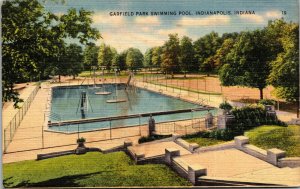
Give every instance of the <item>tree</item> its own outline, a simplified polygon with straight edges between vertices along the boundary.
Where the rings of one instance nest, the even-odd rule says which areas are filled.
[[[228,38],[224,40],[221,46],[216,52],[216,53],[212,58],[213,63],[212,64],[216,67],[214,68],[218,69],[223,65],[226,63],[230,63],[227,60],[227,55],[229,54],[235,43],[235,40],[231,38]]]
[[[206,72],[209,77],[210,72],[214,71],[214,70],[216,66],[212,63],[214,63],[212,60],[214,55],[215,55],[217,50],[220,48],[221,44],[222,44],[221,39],[216,32],[211,32],[211,33],[204,36],[200,38],[196,41],[194,42],[195,56],[196,60],[198,63],[200,70]]]
[[[239,38],[233,47],[232,51],[227,55],[228,62],[222,66],[219,72],[219,76],[221,81],[221,84],[225,86],[232,86],[237,85],[250,87],[254,88],[258,88],[260,92],[260,98],[263,99],[263,90],[267,85],[267,78],[270,72],[270,68],[269,63],[273,53],[269,50],[268,43],[268,39],[266,38],[265,31],[259,30],[248,32],[242,32]]]
[[[152,65],[155,67],[159,67],[161,66],[162,58],[162,48],[160,47],[153,47],[152,54]]]
[[[13,85],[18,82],[28,81],[32,79],[43,79],[46,68],[52,65],[48,64],[54,59],[59,57],[61,48],[64,44],[66,38],[71,39],[78,39],[79,42],[83,44],[87,44],[101,36],[96,29],[91,27],[92,20],[90,17],[92,13],[82,9],[78,11],[71,9],[65,14],[61,16],[57,16],[52,13],[45,10],[41,3],[37,0],[15,0],[11,1],[4,1],[2,8],[2,37],[3,41],[2,45],[3,51],[3,75],[2,79],[3,95],[3,101],[13,100],[16,107],[19,100],[18,93],[13,90]]]
[[[192,43],[192,39],[186,36],[185,36],[181,39],[180,44],[180,63],[181,71],[185,72],[184,73],[184,77],[186,77],[186,72],[195,70],[195,67],[197,71],[197,65],[195,64],[196,62],[194,57],[195,55],[194,48]]]
[[[146,50],[144,57],[144,63],[143,61],[144,67],[152,68],[153,65],[152,60],[152,56],[153,48],[150,48]]]
[[[119,67],[121,71],[124,70],[128,69],[127,68],[126,61],[127,54],[127,51],[124,51],[119,54],[119,59],[118,57],[119,61]]]
[[[162,62],[161,67],[162,67],[164,71],[171,73],[173,79],[174,76],[174,72],[178,72],[179,70],[179,64],[180,46],[179,41],[178,34],[169,34],[169,40],[165,42],[162,52]]]
[[[278,54],[275,60],[271,62],[271,69],[270,74],[268,77],[268,82],[276,88],[275,92],[277,97],[285,99],[290,102],[297,102],[297,116],[299,119],[299,50],[298,46],[299,42],[299,25],[294,23],[286,23],[282,20],[277,20],[272,23],[271,22],[267,28],[268,31],[273,33],[274,36],[280,38],[277,38],[281,45],[283,51]]]
[[[59,81],[60,83],[61,76],[73,76],[73,80],[83,69],[83,60],[82,47],[76,44],[70,44],[69,46],[65,45],[60,48],[60,53],[58,57],[53,59],[51,62],[50,66],[47,70],[49,74],[54,75],[58,75],[59,77]]]
[[[99,47],[94,45],[94,44],[90,45],[87,45],[84,50],[83,57],[84,69],[87,70],[91,70],[92,65],[93,66],[97,66],[98,64],[98,57]]]
[[[114,57],[117,53],[117,52],[113,47],[112,49],[109,45],[105,45],[103,42],[100,46],[98,56],[98,64],[101,66],[105,66],[107,70],[111,70],[112,62]]]
[[[126,64],[129,69],[135,71],[138,69],[143,67],[143,55],[140,51],[139,49],[133,48],[129,48],[127,52],[126,59]]]
[[[76,44],[71,44],[66,48],[66,52],[65,61],[68,62],[69,67],[68,70],[68,75],[72,75],[73,77],[74,80],[77,75],[82,72],[83,68],[83,54],[82,47]]]
[[[111,63],[112,67],[116,67],[120,68],[120,58],[118,53],[115,48],[111,47],[112,56],[113,58],[112,57],[112,62]]]

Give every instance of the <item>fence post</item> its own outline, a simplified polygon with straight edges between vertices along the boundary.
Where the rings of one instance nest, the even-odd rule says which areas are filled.
[[[166,74],[166,79],[165,77],[166,81],[166,92],[167,90],[167,71]]]
[[[173,133],[175,133],[175,120],[173,123]]]
[[[197,78],[197,87],[198,99],[199,101],[199,78]]]
[[[10,143],[12,140],[12,127],[10,127]]]
[[[110,139],[112,139],[112,129],[111,118],[110,121]]]
[[[78,140],[79,138],[79,123],[78,125]]]
[[[20,116],[20,110],[18,111],[19,117],[19,125],[21,121]]]
[[[14,130],[15,129],[16,131],[17,125],[16,127],[17,124],[16,119],[16,115],[14,116],[15,124]]]
[[[44,148],[44,134],[43,130],[44,124],[43,122],[42,129],[42,148]],[[44,121],[45,119],[45,113],[44,115]]]
[[[139,115],[139,134],[141,137],[141,115]]]
[[[7,145],[6,136],[6,129],[4,129],[4,134],[2,135],[4,135],[3,139],[4,145],[4,153],[6,153],[7,146],[6,143]]]

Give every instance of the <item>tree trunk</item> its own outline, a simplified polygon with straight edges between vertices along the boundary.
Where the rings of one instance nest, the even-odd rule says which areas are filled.
[[[74,75],[73,75],[73,79],[74,81],[76,76]]]
[[[259,88],[260,92],[260,99],[263,99],[263,88]]]
[[[59,75],[59,84],[61,81],[61,75]]]

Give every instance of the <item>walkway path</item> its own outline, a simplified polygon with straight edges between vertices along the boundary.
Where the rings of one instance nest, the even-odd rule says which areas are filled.
[[[4,130],[15,115],[19,110],[20,109],[15,109],[13,106],[14,103],[12,102],[6,102],[2,110],[2,130]],[[26,101],[35,88],[37,86],[32,83],[33,84],[26,85],[28,86],[21,90],[20,91],[20,95],[19,97],[25,101]],[[23,103],[19,103],[20,108],[21,107]]]
[[[200,94],[194,92],[190,92],[183,90],[171,88],[172,87],[161,86],[149,83],[143,82],[137,82],[135,83],[138,87],[145,88],[146,88],[153,91],[161,92],[164,94],[176,97],[180,97],[180,98],[194,102],[200,103],[203,102],[203,104],[206,104],[213,107],[219,107],[220,103],[224,102],[224,98],[222,95],[218,95]],[[289,121],[296,118],[296,114],[282,111],[276,111],[278,118],[283,121]],[[235,106],[240,107],[247,105],[244,103],[238,102],[234,102],[228,101]]]
[[[223,97],[220,95],[200,94],[194,92],[177,89],[164,86],[160,86],[153,84],[142,82],[136,82],[135,84],[139,87],[148,89],[154,91],[161,92],[166,95],[177,97],[179,97],[182,99],[187,100],[192,102],[196,102],[206,104],[210,106],[216,107],[220,106],[218,105],[223,102]]]
[[[121,139],[127,137],[135,138],[133,142],[136,142],[141,135],[147,135],[148,131],[146,126],[121,128],[109,130],[102,130],[91,132],[67,134],[63,133],[58,133],[47,131],[47,128],[43,128],[44,122],[44,112],[46,109],[47,98],[49,90],[49,88],[42,84],[42,88],[38,92],[35,98],[32,103],[30,108],[27,113],[16,132],[16,133],[12,141],[9,145],[7,150],[7,154],[4,154],[4,163],[24,160],[29,159],[35,159],[38,153],[46,153],[54,151],[68,150],[75,149],[76,145],[76,141],[78,137],[82,137],[86,138],[88,144],[87,146],[95,147],[93,143],[97,144],[97,142],[106,141],[112,139]],[[49,148],[47,149],[42,149],[43,148]]]

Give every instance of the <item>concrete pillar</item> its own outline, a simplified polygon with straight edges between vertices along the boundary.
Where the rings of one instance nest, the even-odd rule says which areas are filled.
[[[136,153],[135,152],[135,157],[134,158],[136,163],[138,163],[139,160],[145,157],[144,153],[138,153],[140,152]]]
[[[151,114],[148,121],[149,135],[153,135],[152,134],[155,130],[155,120],[152,116]]]
[[[206,176],[207,174],[207,169],[202,167],[202,166],[198,164],[196,164],[188,166],[188,178],[190,182],[192,182],[193,185],[197,185],[197,183],[198,177],[202,176]]]
[[[190,143],[189,146],[189,151],[192,152],[196,149],[200,147],[199,146],[197,143]]]
[[[217,119],[217,128],[220,129],[226,129],[226,115],[219,115]]]
[[[132,146],[132,141],[128,140],[124,141],[124,148],[126,148],[130,146]]]
[[[273,149],[268,149],[267,152],[267,161],[272,164],[276,166],[278,165],[278,159],[283,158],[286,156],[286,152],[276,148],[271,148]]]
[[[210,112],[208,113],[207,114],[205,118],[205,122],[206,128],[211,128],[213,125],[213,117],[211,113]]]
[[[178,149],[174,148],[166,148],[165,151],[165,162],[169,165],[171,165],[172,161],[173,158],[179,156],[180,156],[180,151]]]
[[[249,138],[244,136],[238,136],[234,137],[235,144],[238,149],[244,147],[242,146],[249,143]]]
[[[172,134],[172,140],[174,141],[181,137],[181,135],[177,134]]]

